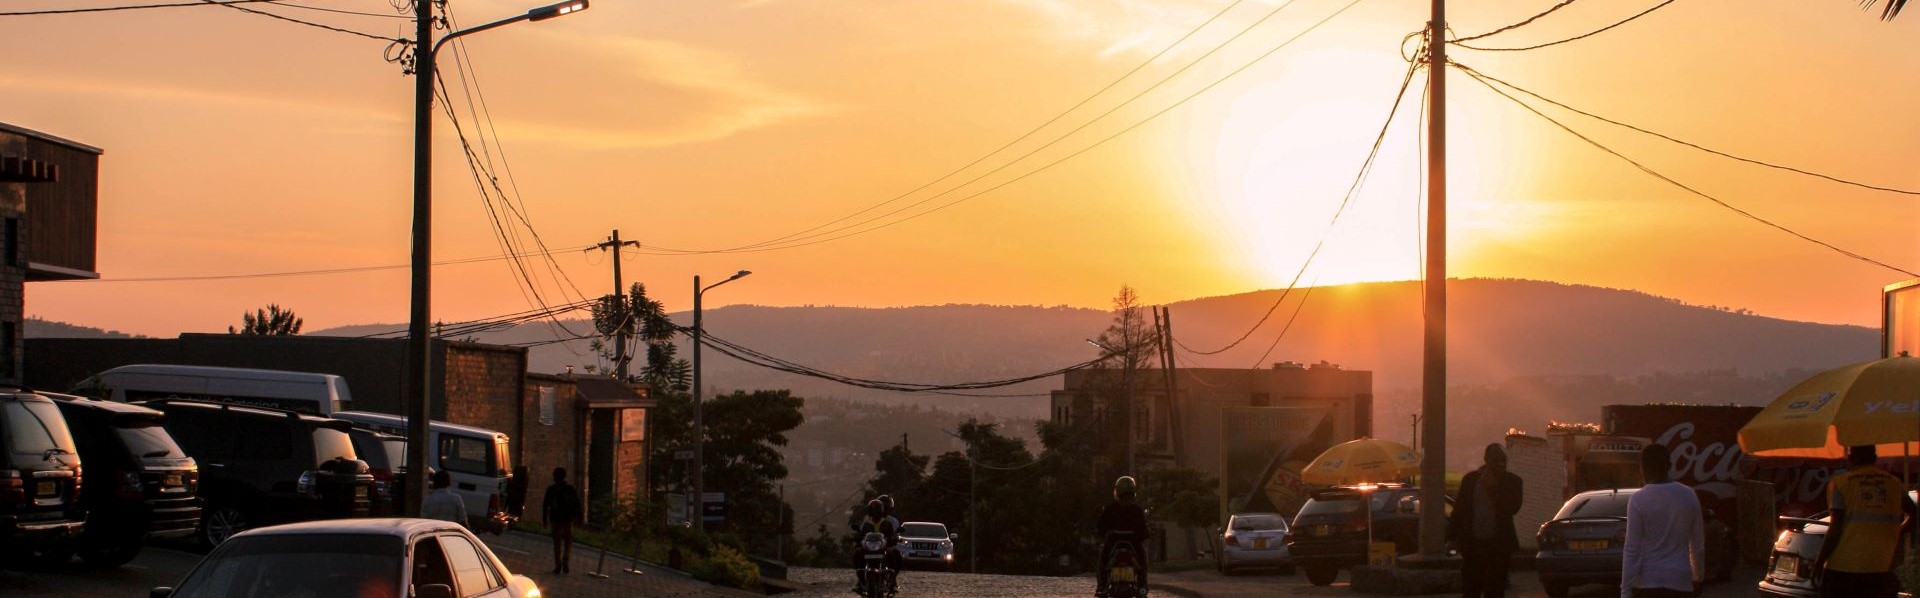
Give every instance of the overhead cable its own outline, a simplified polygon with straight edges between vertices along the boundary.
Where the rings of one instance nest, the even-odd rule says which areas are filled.
[[[237,2],[230,0],[200,0],[207,5],[225,7],[234,10],[284,21],[315,28],[367,38],[392,43],[398,43],[404,41],[398,38],[366,33],[324,24],[289,17],[270,12],[239,6]]]
[[[88,279],[73,280],[69,282],[90,283],[141,282],[173,282],[288,277],[297,276],[343,274],[404,269],[410,268],[410,264],[395,264],[391,265],[365,266],[309,270],[232,274],[179,276],[133,277]],[[493,255],[433,262],[433,266],[455,265],[509,259],[513,256]],[[578,251],[588,247],[570,247],[551,251],[555,253]],[[526,257],[532,254],[520,256]]]
[[[1600,150],[1622,160],[1653,177],[1694,195],[1698,196],[1741,216],[1805,241],[1819,246],[1853,259],[1913,277],[1920,277],[1920,273],[1890,264],[1813,237],[1777,223],[1731,204],[1726,201],[1680,182],[1633,159],[1581,133],[1530,105],[1481,77],[1478,72],[1467,66],[1452,63],[1475,80],[1500,95]]]
[[[1529,17],[1521,21],[1480,34],[1453,39],[1451,43],[1456,43],[1480,39],[1488,37],[1529,25],[1535,21],[1563,8],[1573,3],[1576,0],[1563,0],[1544,11]]]
[[[1525,51],[1539,49],[1571,42],[1587,38],[1629,23],[1671,4],[1676,0],[1664,0],[1663,2],[1627,18],[1581,35],[1544,43],[1521,47],[1487,47],[1461,43],[1457,40],[1448,43],[1464,48],[1483,51]]]
[[[204,0],[197,0],[190,2],[181,2],[82,8],[54,9],[0,12],[0,16],[29,16],[92,13],[166,8],[206,6],[212,4],[218,5],[273,2],[276,0],[219,0],[211,2]]]

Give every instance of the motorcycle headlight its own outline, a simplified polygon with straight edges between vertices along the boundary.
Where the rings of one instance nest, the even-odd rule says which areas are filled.
[[[862,544],[863,549],[870,551],[881,551],[885,546],[884,538],[877,535],[870,535],[863,539]]]

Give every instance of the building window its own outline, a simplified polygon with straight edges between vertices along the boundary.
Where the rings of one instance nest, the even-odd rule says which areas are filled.
[[[551,386],[539,386],[538,391],[539,414],[538,419],[539,424],[546,426],[555,426],[556,396],[556,389]]]
[[[1271,406],[1271,398],[1269,393],[1262,392],[1252,393],[1252,398],[1251,405],[1255,407],[1267,407]]]

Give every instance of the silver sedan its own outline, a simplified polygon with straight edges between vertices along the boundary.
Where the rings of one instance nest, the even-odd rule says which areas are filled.
[[[1218,539],[1220,549],[1217,560],[1217,568],[1222,574],[1231,575],[1239,569],[1261,567],[1277,568],[1284,576],[1293,574],[1295,565],[1287,545],[1290,533],[1287,520],[1284,516],[1274,513],[1243,513],[1233,515]]]

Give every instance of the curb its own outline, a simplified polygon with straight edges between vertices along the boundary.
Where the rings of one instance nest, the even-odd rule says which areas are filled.
[[[1163,592],[1187,598],[1203,598],[1203,595],[1196,591],[1185,587],[1155,583],[1149,582],[1148,587],[1150,590]]]

